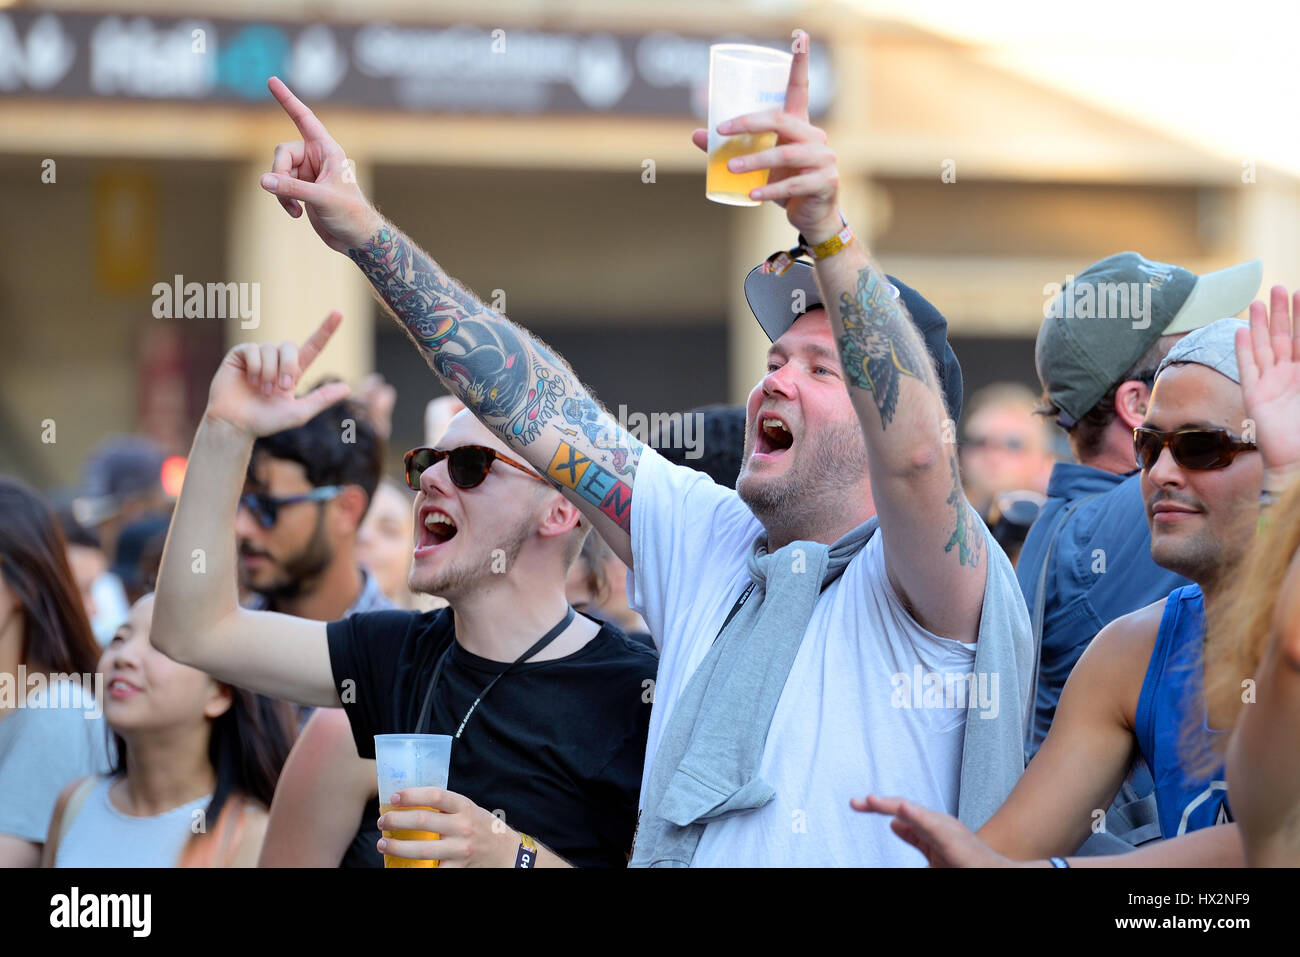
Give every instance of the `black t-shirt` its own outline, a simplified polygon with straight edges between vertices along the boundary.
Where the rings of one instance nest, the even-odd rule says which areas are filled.
[[[491,812],[503,814],[506,825],[533,837],[576,866],[625,866],[634,835],[657,655],[606,624],[583,648],[563,658],[519,665],[497,683],[477,707],[452,748],[448,787]],[[454,644],[454,615],[446,608],[424,613],[388,611],[354,615],[326,626],[332,672],[361,757],[374,759],[374,734],[417,732],[420,709],[439,657]],[[454,645],[433,695],[428,733],[454,734],[476,697],[509,663],[486,660]]]

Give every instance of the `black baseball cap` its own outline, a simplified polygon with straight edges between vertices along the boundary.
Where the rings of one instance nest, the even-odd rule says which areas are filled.
[[[750,308],[769,339],[774,342],[790,328],[799,316],[823,305],[813,266],[796,260],[785,273],[778,275],[766,270],[764,263],[750,271],[745,280],[744,290]],[[917,326],[936,365],[948,415],[954,420],[960,419],[963,399],[963,382],[960,364],[947,339],[947,322],[943,315],[917,291],[893,276],[885,276]],[[798,312],[792,306],[798,292],[802,292],[803,310]]]

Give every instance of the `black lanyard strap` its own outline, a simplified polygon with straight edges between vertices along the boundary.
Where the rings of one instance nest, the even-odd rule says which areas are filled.
[[[569,626],[576,614],[575,609],[569,606],[563,619],[553,627],[505,669],[494,677],[479,694],[466,713],[455,733],[454,737],[458,740],[471,715],[497,682],[516,667],[541,651]],[[439,658],[425,695],[415,733],[426,734],[431,714],[433,693],[448,657],[457,644],[453,634],[452,642]]]
[[[754,590],[756,582],[751,581],[732,607],[714,638],[714,643],[720,637],[722,633],[747,601]]]

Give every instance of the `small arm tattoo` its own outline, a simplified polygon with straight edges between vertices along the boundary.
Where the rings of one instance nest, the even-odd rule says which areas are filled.
[[[959,471],[956,457],[952,456],[949,461],[953,479],[953,487],[946,500],[947,504],[954,507],[956,526],[944,550],[947,554],[957,547],[959,564],[977,568],[981,557],[985,538],[977,526],[978,518],[966,499],[959,478]]]

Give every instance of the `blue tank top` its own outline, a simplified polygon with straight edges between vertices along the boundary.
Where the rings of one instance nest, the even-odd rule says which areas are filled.
[[[1189,707],[1197,707],[1202,728],[1211,736],[1224,733],[1209,730],[1203,696],[1202,647],[1205,633],[1204,600],[1198,584],[1174,589],[1167,600],[1140,695],[1136,717],[1138,745],[1153,777],[1161,834],[1166,839],[1232,820],[1227,800],[1227,785],[1222,764],[1208,777],[1188,775],[1180,759],[1179,745]]]

